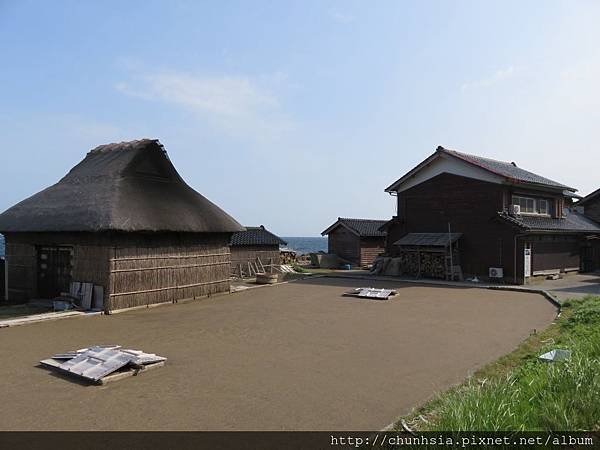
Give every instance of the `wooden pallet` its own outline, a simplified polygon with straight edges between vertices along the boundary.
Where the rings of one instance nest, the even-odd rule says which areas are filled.
[[[69,378],[73,377],[79,380],[85,380],[91,384],[104,385],[108,383],[144,373],[156,368],[163,367],[166,363],[163,361],[142,366],[141,368],[128,368],[124,370],[116,372],[106,376],[94,383],[87,378],[78,376],[78,375],[60,368],[61,361],[50,358],[39,361],[41,365]]]

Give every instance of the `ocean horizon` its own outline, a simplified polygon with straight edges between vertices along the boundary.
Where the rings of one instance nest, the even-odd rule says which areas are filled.
[[[298,254],[318,253],[320,251],[327,252],[328,246],[327,237],[281,237],[284,241],[288,242],[286,247],[294,250]]]

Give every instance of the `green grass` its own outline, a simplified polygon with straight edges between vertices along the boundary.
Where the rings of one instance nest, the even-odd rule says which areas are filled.
[[[479,371],[463,384],[443,394],[405,419],[421,431],[531,431],[600,430],[600,297],[587,297],[583,299],[568,302],[562,312],[560,319],[541,334],[532,336],[515,351]],[[569,361],[549,363],[538,360],[539,354],[554,348],[565,348],[571,350],[572,355]]]
[[[48,312],[53,310],[51,308],[38,305],[33,305],[24,304],[20,305],[10,305],[0,306],[0,320],[4,320],[9,319],[30,315]]]

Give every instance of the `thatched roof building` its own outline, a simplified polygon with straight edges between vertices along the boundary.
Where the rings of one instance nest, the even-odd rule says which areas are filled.
[[[103,145],[92,150],[57,183],[15,205],[0,215],[0,228],[1,232],[98,231],[139,231],[200,232],[204,233],[241,231],[243,227],[221,209],[186,184],[170,161],[164,148],[158,140],[143,140]]]
[[[21,299],[54,296],[69,290],[70,281],[89,282],[104,287],[104,310],[109,310],[200,296],[228,290],[230,257],[228,246],[231,234],[245,229],[224,211],[188,186],[177,172],[159,140],[143,140],[103,145],[90,151],[85,158],[57,183],[10,208],[0,215],[0,232],[5,235],[8,271],[9,297]]]

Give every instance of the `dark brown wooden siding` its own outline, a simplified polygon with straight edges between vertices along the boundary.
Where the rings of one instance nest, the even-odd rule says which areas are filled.
[[[36,249],[34,245],[24,242],[15,241],[10,234],[5,234],[5,256],[6,272],[8,279],[8,300],[16,302],[25,301],[34,298],[37,290],[37,272]]]
[[[341,226],[339,226],[331,231],[328,236],[328,253],[332,253],[350,262],[355,265],[360,265],[360,237]]]
[[[360,239],[360,266],[363,267],[367,266],[373,263],[373,262],[377,256],[385,251],[385,237],[364,237]]]
[[[600,194],[594,198],[590,200],[587,204],[584,205],[584,214],[593,220],[600,223]]]
[[[4,301],[5,299],[5,260],[2,258],[0,258],[0,302]]]
[[[548,235],[536,236],[526,239],[531,243],[532,253],[532,272],[547,271],[557,270],[563,272],[567,269],[575,268],[579,270],[580,262],[581,240],[574,236]]]
[[[514,264],[515,230],[497,220],[497,212],[502,210],[510,197],[510,194],[505,186],[495,184],[450,174],[442,174],[412,188],[398,194],[398,211],[402,212],[397,223],[390,228],[388,238],[388,251],[393,255],[395,250],[392,245],[399,237],[411,232],[448,232],[448,222],[452,232],[464,233],[459,243],[460,255],[460,264],[464,273],[487,277],[489,267],[503,267],[506,279],[514,276]]]
[[[591,272],[600,270],[600,238],[587,241],[586,240],[582,246],[581,257],[581,267],[584,272]]]

